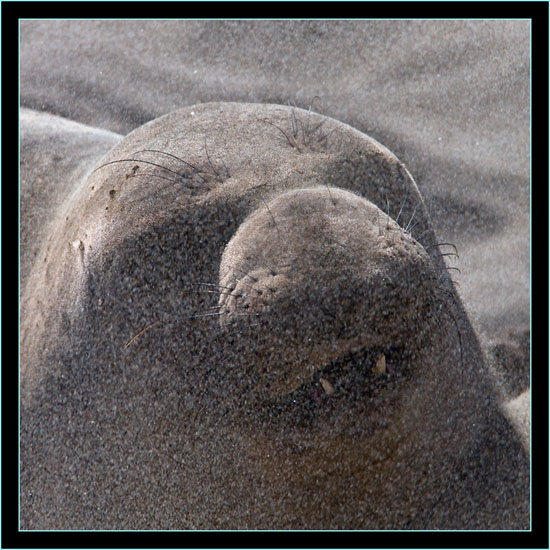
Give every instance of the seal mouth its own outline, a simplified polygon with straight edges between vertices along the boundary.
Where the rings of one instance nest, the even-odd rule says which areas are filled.
[[[250,413],[256,420],[272,423],[287,423],[290,418],[296,425],[312,428],[317,424],[321,426],[336,422],[340,424],[339,430],[373,432],[385,424],[394,401],[402,396],[404,385],[409,384],[415,377],[415,369],[411,354],[405,348],[398,346],[391,346],[387,348],[362,348],[351,351],[331,361],[315,371],[311,377],[287,394],[261,401]],[[356,419],[346,423],[345,418]]]

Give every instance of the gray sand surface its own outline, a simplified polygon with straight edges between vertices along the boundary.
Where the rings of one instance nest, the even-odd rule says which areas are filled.
[[[315,95],[314,110],[357,128],[385,145],[406,165],[420,189],[440,241],[455,243],[461,257],[449,264],[460,267],[461,275],[453,275],[471,322],[488,357],[488,362],[504,400],[513,399],[505,408],[527,447],[529,439],[529,338],[530,301],[529,228],[530,143],[529,112],[529,23],[525,21],[468,21],[258,22],[26,21],[21,24],[21,280],[23,291],[44,239],[60,214],[58,206],[71,196],[73,188],[122,137],[148,121],[185,106],[214,101],[286,104],[289,98],[305,108]],[[165,511],[159,510],[158,524],[169,524]],[[82,458],[83,464],[95,461],[93,452]],[[102,515],[90,509],[96,526]],[[131,410],[121,415],[131,424]],[[155,443],[165,445],[161,437]]]

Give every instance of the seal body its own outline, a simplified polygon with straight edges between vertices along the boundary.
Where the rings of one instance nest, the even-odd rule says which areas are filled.
[[[219,103],[193,106],[152,121],[128,135],[67,196],[56,217],[59,221],[43,246],[49,260],[34,264],[23,292],[21,346],[22,412],[22,523],[25,528],[205,529],[230,528],[354,529],[523,528],[528,526],[528,462],[516,435],[499,410],[485,375],[483,356],[440,253],[422,198],[408,170],[385,147],[346,125],[307,111],[278,106]]]

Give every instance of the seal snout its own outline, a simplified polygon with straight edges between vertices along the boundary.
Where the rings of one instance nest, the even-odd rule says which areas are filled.
[[[295,349],[299,347],[311,349],[306,362],[324,364],[353,349],[406,345],[412,334],[420,334],[429,317],[427,313],[433,302],[433,287],[436,280],[430,258],[422,246],[367,199],[338,188],[317,187],[289,191],[264,204],[244,221],[225,248],[220,267],[220,323],[253,327],[259,343],[270,350],[278,349],[281,362],[295,362]]]

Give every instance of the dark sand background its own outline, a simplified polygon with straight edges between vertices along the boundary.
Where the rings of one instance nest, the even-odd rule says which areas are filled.
[[[510,409],[528,437],[528,393],[522,393],[529,385],[530,257],[530,21],[162,21],[22,21],[21,26],[21,253],[22,286],[35,258],[53,209],[65,196],[67,178],[50,178],[46,174],[68,174],[80,179],[124,135],[144,123],[176,109],[196,103],[226,101],[286,104],[289,99],[306,108],[313,96],[321,97],[313,106],[316,111],[342,121],[375,138],[397,155],[409,168],[426,202],[439,241],[455,243],[459,251],[459,292],[488,356],[494,357],[507,399],[514,399]]]

